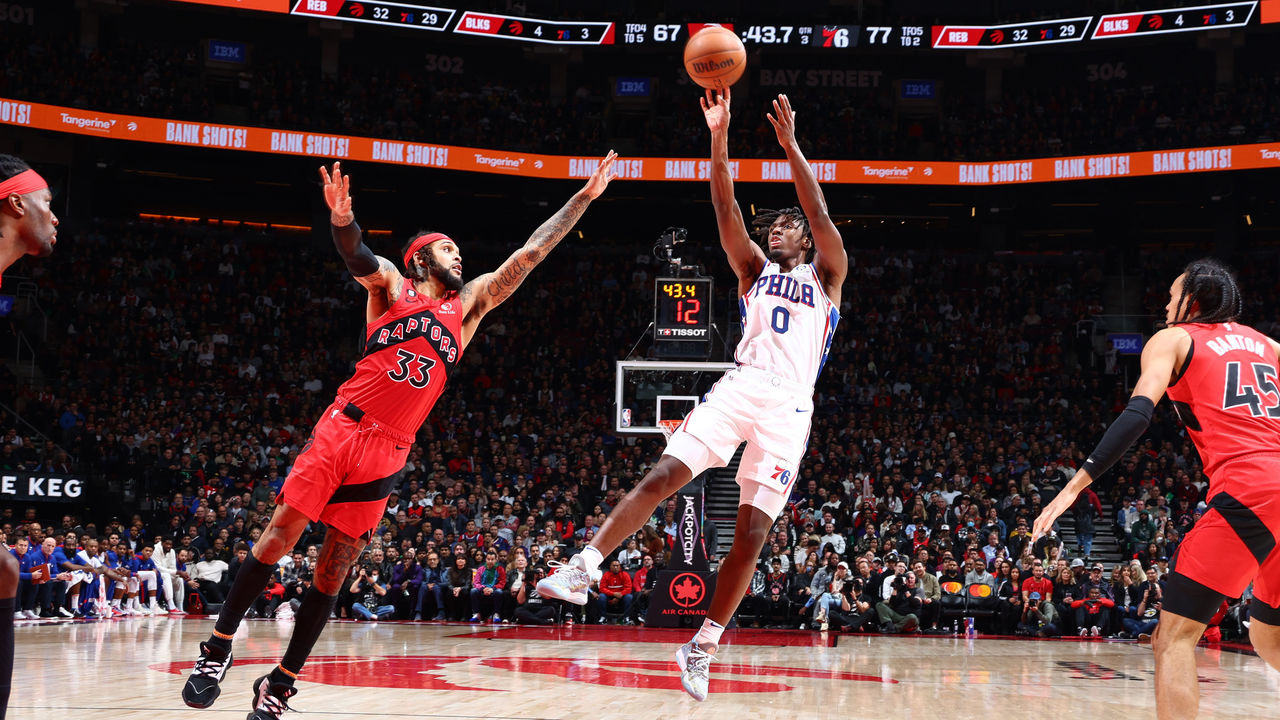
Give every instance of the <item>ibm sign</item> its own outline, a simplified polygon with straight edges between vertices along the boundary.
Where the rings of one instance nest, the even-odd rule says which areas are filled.
[[[1144,339],[1142,333],[1112,333],[1107,336],[1118,354],[1125,355],[1141,355],[1144,345]]]

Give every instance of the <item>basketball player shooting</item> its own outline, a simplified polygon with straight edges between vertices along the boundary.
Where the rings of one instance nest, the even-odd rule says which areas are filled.
[[[42,257],[50,255],[56,242],[58,220],[51,208],[52,195],[45,180],[22,159],[7,154],[0,154],[0,268],[0,275],[25,254]],[[0,550],[0,720],[4,720],[10,691],[14,652],[13,620],[20,570],[18,560],[8,550]]]
[[[332,611],[343,582],[379,520],[414,439],[485,315],[510,297],[529,273],[550,253],[614,177],[615,152],[610,151],[583,187],[496,270],[464,284],[460,246],[444,233],[421,232],[410,239],[404,250],[404,274],[389,260],[374,255],[364,243],[353,213],[349,176],[344,176],[339,163],[320,169],[326,203],[331,210],[332,238],[349,271],[367,291],[365,349],[353,376],[339,388],[334,403],[325,410],[282,487],[272,520],[235,578],[209,640],[200,644],[200,656],[181,693],[187,706],[209,708],[220,694],[219,684],[232,662],[232,639],[247,610],[262,591],[283,554],[293,548],[309,523],[322,522],[328,527],[311,588],[303,598],[283,660],[270,673],[255,680],[251,720],[280,719],[295,691],[294,683]]]
[[[701,103],[711,135],[712,165],[711,193],[723,249],[736,276],[745,332],[734,354],[738,367],[728,372],[673,433],[660,460],[638,485],[617,505],[587,548],[537,587],[540,594],[584,605],[591,580],[598,579],[603,557],[640,528],[657,505],[706,469],[725,466],[741,443],[747,441],[738,476],[740,499],[732,548],[721,565],[708,615],[695,637],[675,652],[685,690],[697,700],[706,700],[709,667],[723,631],[743,597],[767,534],[786,504],[806,445],[813,412],[813,385],[822,368],[839,315],[838,309],[848,262],[840,234],[828,214],[823,194],[795,139],[795,115],[785,95],[779,95],[768,117],[786,154],[799,197],[800,207],[760,213],[752,224],[765,243],[764,249],[752,241],[736,200],[728,160],[729,90],[718,95],[708,91]]]
[[[1225,598],[1239,597],[1252,581],[1250,638],[1257,653],[1272,667],[1280,670],[1280,551],[1275,550],[1280,531],[1280,365],[1277,360],[1280,344],[1237,321],[1244,303],[1232,273],[1214,259],[1203,259],[1190,263],[1171,285],[1166,310],[1167,327],[1151,337],[1141,355],[1141,373],[1127,408],[1108,428],[1097,447],[1061,493],[1046,506],[1034,524],[1033,537],[1043,536],[1083,489],[1108,470],[1147,429],[1156,404],[1167,394],[1200,454],[1209,483],[1208,510],[1192,528],[1172,558],[1158,626],[1154,634],[1157,716],[1162,720],[1194,718],[1200,701],[1194,648]]]

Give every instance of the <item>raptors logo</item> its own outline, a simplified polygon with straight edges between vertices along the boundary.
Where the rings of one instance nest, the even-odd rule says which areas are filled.
[[[669,671],[675,668],[670,660],[491,657],[453,655],[449,656],[323,656],[310,658],[302,680],[331,686],[487,692],[514,692],[512,681],[524,673],[557,677],[567,681],[635,690],[663,690],[680,692],[680,678]],[[855,681],[892,684],[898,681],[873,675],[761,664],[716,663],[717,676],[711,680],[711,692],[773,693],[793,690],[798,685],[829,684],[833,681]],[[195,664],[188,661],[152,664],[150,670],[179,675],[189,673]],[[273,658],[237,658],[237,664],[273,665],[278,661]]]

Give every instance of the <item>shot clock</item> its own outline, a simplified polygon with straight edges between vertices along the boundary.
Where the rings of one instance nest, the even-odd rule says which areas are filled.
[[[711,278],[683,278],[661,277],[655,280],[655,306],[654,341],[679,341],[707,343],[710,339],[713,282]]]

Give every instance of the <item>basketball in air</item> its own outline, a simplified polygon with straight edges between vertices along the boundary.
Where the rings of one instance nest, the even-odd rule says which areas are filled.
[[[715,90],[728,88],[742,76],[746,66],[746,51],[742,42],[734,32],[721,26],[708,26],[691,36],[684,47],[684,65],[692,80],[702,87]]]

